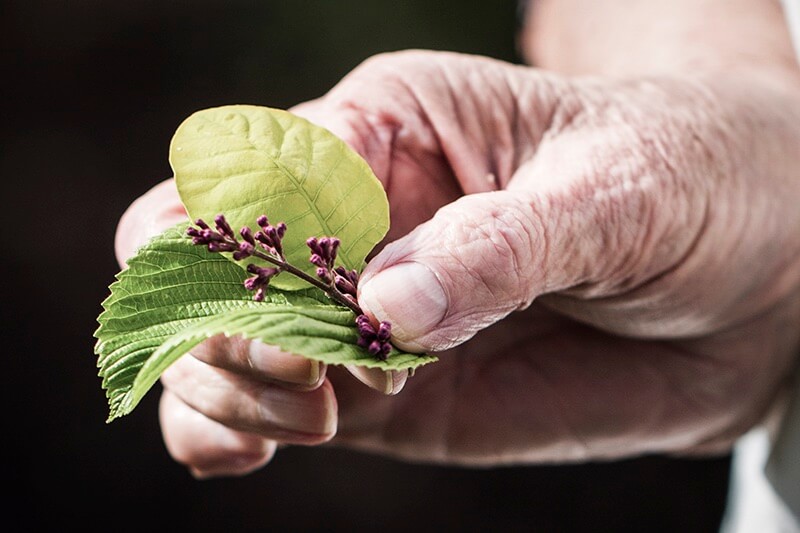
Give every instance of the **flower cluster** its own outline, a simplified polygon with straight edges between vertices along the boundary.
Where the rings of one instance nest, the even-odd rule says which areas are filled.
[[[340,242],[338,238],[324,237],[319,239],[312,237],[305,242],[312,252],[309,261],[317,267],[316,275],[325,284],[329,285],[346,299],[357,305],[358,272],[354,270],[347,271],[343,266],[334,267],[335,262]]]
[[[392,347],[389,341],[391,334],[391,323],[384,321],[380,322],[378,329],[375,329],[366,315],[362,314],[357,317],[355,321],[359,332],[358,346],[365,348],[370,354],[382,360],[386,360],[390,352]]]
[[[309,261],[317,267],[316,272],[318,278],[337,292],[345,299],[357,306],[357,291],[359,276],[356,270],[348,270],[341,266],[334,267],[337,251],[340,245],[339,239],[327,237],[319,239],[312,237],[305,242],[312,252]],[[391,350],[389,339],[391,335],[391,324],[387,322],[381,322],[376,330],[366,315],[360,312],[356,319],[359,335],[358,345],[368,350],[370,354],[382,360],[386,359]]]
[[[282,240],[287,228],[286,224],[281,222],[273,226],[265,215],[261,215],[256,222],[261,229],[255,233],[248,227],[241,227],[238,236],[221,213],[214,218],[215,227],[211,228],[204,220],[199,219],[185,231],[194,244],[206,246],[211,252],[231,252],[234,260],[239,261],[253,257],[269,262],[274,266],[262,267],[254,263],[247,264],[247,270],[252,276],[244,281],[244,288],[254,292],[254,301],[264,301],[270,281],[279,273],[288,272],[321,289],[334,301],[351,309],[356,315],[356,324],[359,334],[358,344],[378,359],[385,360],[392,349],[390,342],[391,324],[383,321],[376,330],[357,303],[358,272],[335,265],[340,240],[334,237],[310,238],[305,242],[312,252],[309,261],[316,266],[317,279],[289,263],[284,256]]]
[[[286,263],[283,254],[282,239],[286,230],[286,225],[282,222],[275,226],[270,225],[267,217],[262,215],[256,220],[261,229],[254,234],[249,227],[242,227],[239,233],[241,242],[225,218],[222,214],[215,216],[215,229],[211,228],[204,220],[199,219],[194,222],[197,227],[189,227],[186,231],[195,245],[205,245],[211,252],[232,252],[233,259],[239,261],[254,256],[269,260],[274,263]],[[254,291],[254,301],[264,301],[269,282],[272,278],[283,270],[282,265],[264,268],[252,263],[247,266],[247,271],[254,276],[244,281],[244,286],[247,290]],[[268,257],[263,256],[265,251]]]

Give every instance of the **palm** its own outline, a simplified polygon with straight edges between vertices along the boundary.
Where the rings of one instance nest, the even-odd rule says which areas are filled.
[[[440,362],[421,368],[398,396],[385,397],[356,383],[351,377],[332,369],[328,370],[339,400],[340,424],[336,441],[415,459],[496,463],[505,461],[615,457],[661,450],[722,450],[764,410],[781,372],[754,374],[756,368],[780,368],[783,363],[765,364],[755,345],[765,341],[763,325],[754,323],[737,334],[686,342],[651,342],[620,338],[577,323],[535,305],[488,328],[463,345],[440,354]]]

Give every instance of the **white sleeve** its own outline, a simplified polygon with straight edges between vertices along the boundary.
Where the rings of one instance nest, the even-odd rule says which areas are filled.
[[[784,416],[779,432],[774,443],[765,467],[765,473],[775,492],[781,499],[788,509],[792,511],[798,521],[800,521],[800,372],[798,372],[793,393],[793,397]],[[800,0],[796,3],[800,4]]]
[[[794,396],[784,416],[780,430],[772,447],[765,469],[766,476],[772,485],[775,492],[793,513],[796,519],[800,522],[800,369],[798,369],[794,390]],[[800,65],[800,0],[782,0],[785,15],[795,49],[798,62]]]
[[[721,533],[800,533],[800,368],[798,368],[790,400],[781,418],[777,433],[772,440],[769,430],[762,426],[756,427],[740,439],[734,449],[728,506],[720,529]],[[782,0],[785,16],[799,64],[800,62],[800,0]]]

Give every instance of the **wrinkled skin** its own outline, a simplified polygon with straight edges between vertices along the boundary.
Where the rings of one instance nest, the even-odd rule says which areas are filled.
[[[389,193],[392,231],[364,272],[360,302],[373,316],[393,321],[397,343],[411,349],[437,351],[441,362],[421,368],[415,376],[326,368],[261,345],[253,353],[243,340],[213,339],[164,373],[161,421],[168,450],[198,476],[246,473],[268,462],[278,444],[330,444],[355,447],[412,460],[483,465],[625,457],[645,452],[712,453],[727,451],[734,440],[766,414],[792,369],[800,343],[800,191],[797,149],[800,144],[800,90],[790,83],[754,76],[749,80],[679,76],[618,81],[570,78],[478,57],[432,52],[408,52],[377,56],[357,68],[325,96],[293,110],[335,132],[366,158]],[[172,182],[166,182],[135,203],[120,223],[117,245],[121,261],[148,235],[184,217]],[[379,273],[399,264],[416,266],[379,283]],[[426,286],[432,275],[441,288]]]

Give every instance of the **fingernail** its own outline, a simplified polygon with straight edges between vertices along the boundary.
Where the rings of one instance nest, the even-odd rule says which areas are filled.
[[[362,366],[350,365],[345,365],[347,370],[355,377],[364,384],[386,395],[393,395],[399,393],[403,388],[406,382],[408,375],[408,371],[404,370],[396,371],[385,371],[378,368],[367,368]]]
[[[434,330],[444,318],[448,307],[448,298],[439,280],[431,270],[421,263],[410,262],[397,264],[380,272],[367,280],[360,289],[359,299],[362,306],[373,313],[377,319],[391,322],[393,342],[399,341],[408,345]]]
[[[324,367],[321,363],[293,354],[281,351],[275,347],[254,340],[249,347],[249,360],[251,365],[267,379],[287,383],[307,386],[319,384],[324,374]]]

